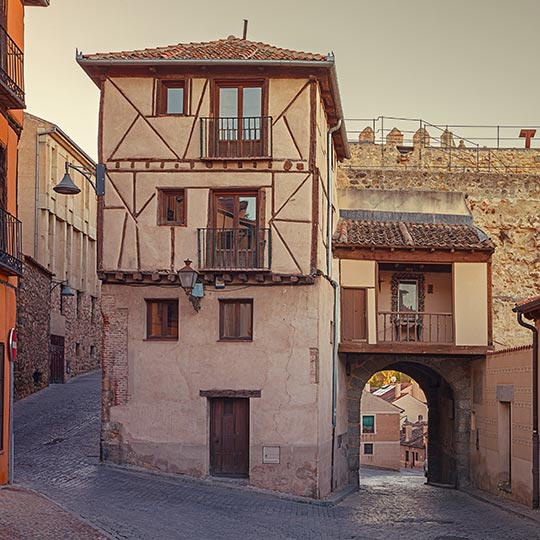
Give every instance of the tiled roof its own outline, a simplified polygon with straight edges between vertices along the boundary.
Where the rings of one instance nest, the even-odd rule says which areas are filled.
[[[406,442],[406,438],[405,423],[403,426],[400,433],[400,445],[418,448],[424,448],[424,426],[428,426],[426,422],[418,422],[416,423],[412,423],[412,432],[410,440]]]
[[[517,312],[521,312],[523,313],[535,311],[540,311],[540,295],[528,298],[516,303],[513,311]]]
[[[84,55],[82,59],[93,60],[208,60],[242,60],[265,61],[328,61],[328,56],[280,48],[264,43],[251,41],[231,36],[229,38],[205,42],[194,42],[149,49]]]
[[[463,224],[395,222],[358,220],[340,218],[334,238],[335,245],[340,246],[395,248],[471,249],[493,251],[495,246],[490,239],[479,229],[473,225]]]

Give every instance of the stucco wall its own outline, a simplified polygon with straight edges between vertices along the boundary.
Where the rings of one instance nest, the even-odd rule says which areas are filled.
[[[532,457],[532,400],[532,383],[531,379],[532,359],[532,347],[527,346],[487,355],[486,361],[478,360],[472,364],[473,386],[471,441],[471,481],[476,487],[525,504],[530,504],[532,493],[531,461]],[[501,426],[502,403],[507,403],[511,412],[511,431],[505,421]],[[507,449],[509,443],[511,448],[511,479],[508,478],[503,456]]]
[[[327,345],[323,347],[317,376],[313,350],[319,349],[319,313],[317,307],[317,286],[299,287],[229,287],[222,291],[207,289],[200,313],[196,314],[179,287],[134,287],[103,285],[105,325],[107,329],[104,360],[105,386],[112,394],[105,424],[106,457],[158,469],[205,477],[209,471],[208,426],[208,399],[199,396],[199,391],[212,389],[261,390],[261,398],[250,399],[250,484],[310,496],[318,496],[319,419],[318,394],[323,384],[328,387],[330,358]],[[254,342],[218,342],[218,298],[254,298]],[[179,298],[180,306],[179,340],[172,342],[148,341],[144,339],[146,328],[145,298]],[[281,461],[279,465],[262,463],[262,446],[281,446]],[[323,452],[328,452],[328,426],[322,439]],[[127,339],[123,353],[120,346],[127,329]],[[117,364],[126,354],[126,367]],[[323,423],[329,424],[327,411]],[[321,403],[328,404],[327,396]]]

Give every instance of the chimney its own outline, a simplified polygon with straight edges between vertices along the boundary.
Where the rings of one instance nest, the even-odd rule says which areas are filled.
[[[396,382],[394,387],[395,393],[395,399],[398,399],[401,395],[401,384],[400,382]]]
[[[375,143],[375,136],[374,132],[372,128],[368,126],[359,134],[359,142],[363,144],[371,144]]]
[[[405,442],[409,442],[411,440],[412,436],[412,431],[413,427],[412,424],[408,423],[407,422],[404,426],[405,430]]]
[[[368,381],[365,385],[365,388],[366,392],[370,392],[371,390],[370,384]]]
[[[248,21],[249,20],[245,19],[242,21],[244,22],[243,31],[243,35],[242,39],[245,40],[247,39]]]
[[[395,127],[387,134],[386,139],[386,144],[389,145],[403,145],[403,134]]]

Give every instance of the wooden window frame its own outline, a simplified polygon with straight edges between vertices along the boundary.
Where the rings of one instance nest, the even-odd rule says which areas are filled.
[[[156,115],[159,116],[187,116],[187,106],[188,102],[187,97],[187,91],[188,85],[185,79],[159,79],[157,82],[157,92]],[[168,99],[167,92],[169,88],[183,88],[183,113],[173,113],[167,112]]]
[[[178,341],[179,337],[179,302],[178,298],[149,298],[145,299],[146,307],[146,336],[145,340],[152,341]],[[167,325],[167,317],[162,317],[162,321],[161,325],[162,334],[158,336],[151,336],[151,305],[159,302],[162,306],[175,305],[177,310],[177,317],[176,336],[170,336],[165,333]]]
[[[175,188],[158,188],[158,214],[157,219],[158,225],[162,226],[187,227],[187,190]],[[181,193],[183,197],[183,221],[170,221],[166,219],[168,197],[172,195],[176,196]]]
[[[363,455],[374,455],[374,444],[372,443],[363,443]],[[366,452],[366,447],[370,447],[371,451],[372,452]]]
[[[245,88],[261,88],[261,117],[268,116],[268,79],[252,79],[233,78],[229,79],[220,79],[213,82],[212,110],[212,115],[216,118],[220,116],[220,88],[239,88],[239,99],[238,103],[239,109],[239,114],[238,119],[243,118],[242,112],[243,98],[243,94],[242,90]]]
[[[253,310],[254,303],[252,298],[236,298],[232,299],[219,299],[219,342],[253,342],[253,334],[254,308]],[[236,304],[235,313],[235,330],[237,330],[236,335],[240,333],[239,323],[240,319],[240,304],[249,304],[251,307],[250,331],[251,337],[239,337],[238,335],[233,337],[224,337],[224,307],[222,307],[227,304]]]
[[[365,434],[375,434],[376,432],[376,419],[374,414],[363,414],[361,419],[361,423],[362,433]],[[364,431],[364,418],[366,417],[372,417],[373,419],[373,431]]]

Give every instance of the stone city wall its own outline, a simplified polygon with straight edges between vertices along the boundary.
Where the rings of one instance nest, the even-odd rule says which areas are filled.
[[[33,259],[25,255],[24,259],[23,272],[18,291],[18,316],[17,320],[18,336],[18,351],[17,360],[14,366],[14,379],[15,399],[20,399],[47,386],[49,382],[49,351],[48,347],[50,318],[49,295],[52,274]]]
[[[484,230],[497,245],[493,260],[493,335],[496,349],[530,343],[530,334],[518,325],[512,309],[516,301],[539,293],[540,285],[540,151],[536,149],[523,150],[509,149],[496,150],[490,149],[491,159],[495,156],[512,164],[518,172],[513,172],[481,168],[446,168],[433,166],[435,156],[441,156],[442,148],[430,149],[418,144],[405,158],[396,147],[396,141],[390,141],[384,146],[367,142],[351,144],[351,159],[341,164],[338,176],[339,188],[352,189],[423,190],[453,191],[467,193],[469,207],[473,215],[475,224]]]

